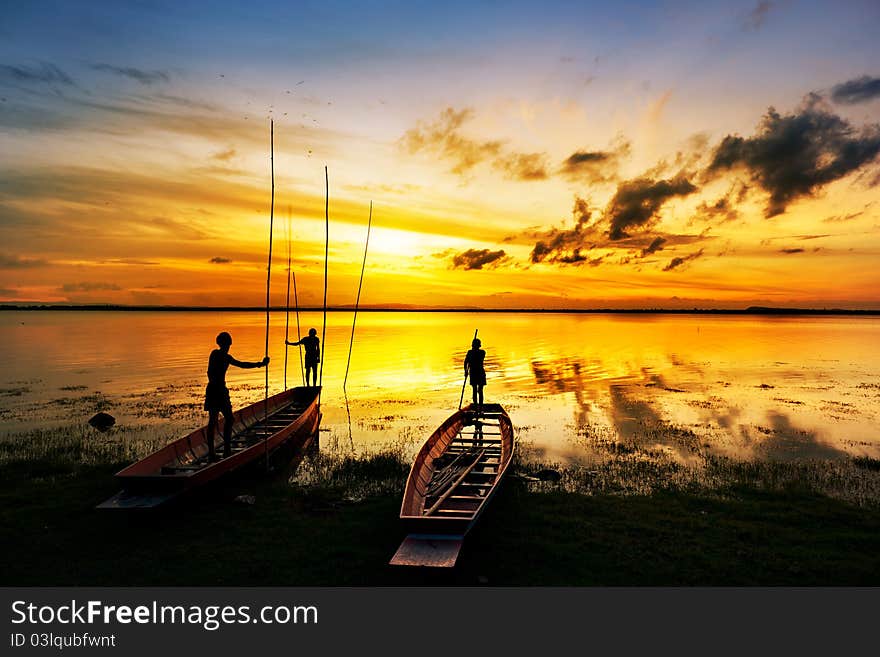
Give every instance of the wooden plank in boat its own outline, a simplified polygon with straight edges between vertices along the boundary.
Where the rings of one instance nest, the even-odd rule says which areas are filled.
[[[450,495],[444,502],[438,510],[438,512],[457,511],[462,512],[473,513],[480,505],[485,498],[473,497],[469,497],[463,498],[458,496],[454,499]]]
[[[456,486],[464,480],[472,471],[482,457],[482,453],[480,453],[475,461],[468,467],[464,471],[449,487],[438,499],[431,508],[425,510],[424,515],[426,516],[431,514],[434,509],[438,508],[447,497],[455,490]]]
[[[463,536],[430,535],[410,534],[404,540],[389,563],[396,566],[449,568],[454,567],[463,543]]]

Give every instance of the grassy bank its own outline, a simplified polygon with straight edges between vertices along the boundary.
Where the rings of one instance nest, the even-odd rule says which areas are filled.
[[[535,482],[530,478],[542,469],[538,463],[517,464],[518,476],[509,479],[476,530],[468,537],[457,568],[452,573],[394,569],[386,565],[404,535],[396,519],[407,466],[403,451],[394,449],[368,456],[323,453],[306,459],[293,473],[280,465],[270,477],[254,471],[158,513],[122,513],[94,510],[93,506],[118,490],[111,474],[122,464],[101,460],[118,454],[71,443],[68,450],[37,458],[8,455],[0,464],[0,525],[3,533],[0,579],[4,585],[367,585],[446,584],[545,585],[880,585],[880,507],[871,499],[836,499],[822,489],[822,481],[838,479],[841,465],[829,464],[831,475],[805,476],[819,465],[716,463],[715,484],[670,472],[667,486],[625,488],[622,483],[635,475],[625,459],[603,470],[567,469],[558,482]],[[878,475],[875,462],[852,462],[845,466],[865,475],[867,490],[873,490]],[[255,496],[253,505],[235,501],[242,494]]]

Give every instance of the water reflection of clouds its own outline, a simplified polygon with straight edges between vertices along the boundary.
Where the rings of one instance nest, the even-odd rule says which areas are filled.
[[[802,429],[795,426],[787,415],[776,411],[769,411],[768,418],[772,433],[768,435],[769,439],[755,441],[753,452],[756,457],[774,460],[813,459],[837,459],[845,456],[846,452],[831,445],[820,438],[816,431]]]
[[[555,394],[572,393],[575,400],[575,421],[578,428],[585,428],[590,422],[590,415],[596,408],[612,426],[620,440],[642,449],[667,448],[684,460],[694,453],[696,438],[694,434],[669,425],[655,407],[658,390],[676,390],[668,385],[662,375],[647,367],[640,368],[640,372],[613,378],[600,378],[595,375],[608,370],[599,359],[589,362],[572,358],[564,358],[548,362],[532,361],[532,367],[536,384],[545,387]]]
[[[602,389],[607,387],[607,380],[601,378],[605,372],[599,359],[589,362],[574,358],[561,358],[549,362],[531,361],[531,368],[537,385],[548,389],[555,394],[572,393],[575,399],[576,407],[575,421],[578,427],[587,423],[592,406],[598,403],[599,394]]]
[[[659,373],[649,366],[625,376],[605,379],[595,375],[609,369],[598,359],[591,361],[573,358],[562,358],[549,361],[531,361],[535,383],[554,395],[573,394],[576,428],[586,435],[596,435],[595,430],[586,430],[589,425],[602,426],[605,421],[612,428],[619,443],[646,451],[661,449],[682,461],[692,460],[696,454],[704,451],[721,453],[731,448],[738,457],[768,460],[818,459],[836,459],[847,454],[823,438],[819,431],[801,428],[785,413],[772,409],[766,411],[767,426],[747,423],[742,406],[717,396],[705,397],[705,385],[695,386],[691,376],[681,384],[670,382],[670,372]],[[678,422],[670,395],[685,397],[688,407],[696,409],[699,421],[695,423]],[[672,355],[668,362],[690,373],[705,374],[705,368]],[[714,426],[727,434],[729,444],[723,445]]]

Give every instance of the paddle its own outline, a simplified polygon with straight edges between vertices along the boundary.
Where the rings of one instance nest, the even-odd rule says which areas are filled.
[[[463,397],[466,384],[468,376],[468,372],[466,372],[464,376],[461,393],[460,401],[459,406],[459,410],[461,409],[463,402]],[[474,338],[472,339],[476,340],[477,336],[478,329],[475,329]]]

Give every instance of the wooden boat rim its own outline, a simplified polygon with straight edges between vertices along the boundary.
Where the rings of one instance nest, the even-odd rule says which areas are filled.
[[[174,439],[161,447],[117,472],[114,476],[123,483],[129,480],[145,481],[150,479],[166,481],[176,480],[183,481],[215,472],[230,469],[230,459],[234,458],[236,463],[250,462],[254,460],[254,454],[266,450],[266,443],[271,443],[278,435],[286,432],[292,433],[306,423],[312,412],[312,407],[317,407],[320,394],[320,386],[299,386],[277,393],[266,399],[260,400],[239,409],[234,416],[236,422],[243,413],[259,411],[261,406],[288,397],[291,404],[297,396],[310,393],[307,404],[299,415],[288,424],[267,435],[263,439],[245,447],[229,457],[221,458],[192,471],[173,473],[162,473],[156,469],[146,472],[138,469],[145,467],[145,461],[156,457],[163,451],[173,447],[184,447],[184,443],[207,431],[207,425],[202,426],[187,434]]]
[[[507,458],[502,462],[502,453],[490,455],[499,457],[498,470],[494,473],[485,473],[494,477],[489,484],[481,486],[487,489],[487,494],[482,497],[478,506],[471,510],[464,510],[462,515],[455,517],[437,515],[414,514],[408,510],[410,489],[414,484],[414,478],[423,466],[422,456],[432,445],[432,440],[443,430],[444,426],[451,427],[458,423],[463,427],[469,425],[464,423],[464,418],[473,411],[472,404],[456,411],[439,425],[425,441],[413,461],[408,475],[399,517],[403,521],[417,523],[426,521],[440,526],[467,523],[471,525],[477,520],[510,466],[515,452],[514,428],[507,411],[499,404],[486,404],[484,408],[498,409],[483,414],[499,422],[492,425],[503,429],[499,433],[504,434],[503,428],[509,431],[508,439],[510,447]],[[504,444],[504,435],[496,444],[499,448]],[[444,453],[449,449],[449,444],[443,451]]]

